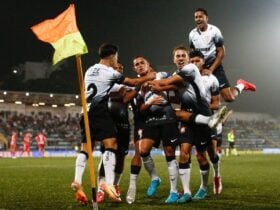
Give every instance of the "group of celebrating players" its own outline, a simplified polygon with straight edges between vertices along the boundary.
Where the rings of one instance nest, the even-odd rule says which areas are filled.
[[[151,182],[146,195],[150,197],[155,195],[161,180],[156,171],[156,167],[151,155],[152,147],[158,147],[162,143],[167,165],[170,183],[170,190],[165,203],[169,204],[176,203],[184,203],[194,200],[200,200],[206,198],[210,164],[207,157],[208,154],[214,172],[213,185],[214,194],[220,194],[222,190],[222,182],[219,167],[219,157],[218,148],[221,144],[222,124],[232,112],[225,106],[221,107],[220,94],[226,102],[232,102],[244,90],[256,91],[256,86],[242,79],[238,80],[236,86],[231,87],[223,69],[222,62],[225,52],[222,33],[217,27],[208,23],[208,15],[206,9],[198,8],[194,14],[197,27],[189,33],[189,41],[190,51],[183,45],[176,46],[173,51],[173,60],[177,70],[171,75],[165,72],[156,72],[148,60],[142,56],[138,56],[133,59],[133,67],[138,76],[137,78],[123,77],[123,66],[118,63],[118,47],[112,44],[102,44],[99,49],[100,62],[87,69],[84,79],[92,146],[96,140],[102,143],[102,155],[99,166],[97,202],[103,202],[106,193],[114,202],[121,202],[120,191],[120,181],[124,166],[125,157],[128,152],[130,137],[130,127],[128,109],[128,104],[132,106],[134,117],[134,135],[135,153],[131,161],[130,182],[125,201],[130,204],[134,202],[136,197],[137,180],[142,163],[151,177]],[[87,204],[88,200],[82,188],[82,178],[88,156],[86,142],[84,120],[82,115],[80,123],[82,134],[81,150],[77,157],[75,167],[75,178],[71,185],[76,194],[76,199],[83,204]],[[201,186],[193,196],[190,189],[191,152],[194,145],[197,159],[199,164],[201,177]],[[177,184],[179,177],[182,183],[183,193],[178,193]],[[177,162],[175,151],[178,146],[180,154]],[[179,104],[181,109],[175,109],[173,104]]]

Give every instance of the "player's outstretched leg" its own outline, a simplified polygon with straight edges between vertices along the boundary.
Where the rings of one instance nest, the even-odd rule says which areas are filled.
[[[222,120],[226,117],[224,116],[227,116],[228,111],[229,112],[226,106],[221,107],[216,113],[215,113],[210,117],[208,125],[211,129],[216,128],[219,123],[223,121]]]
[[[249,82],[242,79],[238,79],[240,80],[237,80],[237,85],[244,85],[244,90],[255,91],[256,91],[256,86],[252,83]]]

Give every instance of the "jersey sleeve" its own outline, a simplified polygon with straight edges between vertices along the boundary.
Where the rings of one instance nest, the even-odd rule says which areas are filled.
[[[215,27],[214,38],[213,40],[216,47],[222,47],[224,44],[224,39],[222,34],[219,28]]]
[[[180,71],[177,72],[177,75],[181,76],[184,80],[189,82],[194,80],[195,78],[195,69],[193,68],[193,64],[187,64],[187,65],[183,67]]]
[[[123,82],[125,78],[122,74],[114,70],[112,70],[116,72],[113,72],[112,79],[112,80],[115,84],[116,83],[120,84],[123,83]]]
[[[195,49],[194,45],[192,41],[192,30],[189,34],[188,42],[190,49],[194,49],[193,50]]]
[[[219,95],[219,83],[216,77],[212,75],[211,74],[212,84],[211,91],[211,95],[214,96]]]

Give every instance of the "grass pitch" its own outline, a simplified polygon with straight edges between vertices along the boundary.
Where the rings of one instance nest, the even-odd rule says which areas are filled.
[[[157,210],[206,209],[280,209],[280,155],[239,155],[241,156],[222,157],[221,171],[223,183],[223,190],[222,194],[218,196],[214,196],[212,192],[212,169],[209,179],[209,193],[205,200],[183,204],[168,205],[164,203],[169,191],[169,185],[167,167],[164,157],[160,156],[155,156],[156,169],[162,180],[155,198],[146,198],[146,190],[150,182],[150,180],[145,170],[142,168],[138,181],[138,187],[137,191],[136,202],[130,205],[125,202],[125,198],[129,181],[130,165],[131,158],[127,156],[125,171],[122,178],[121,184],[122,198],[123,202],[119,204],[113,203],[107,198],[103,204],[99,204],[99,209],[119,209],[148,210],[153,209]],[[74,200],[74,192],[69,188],[74,176],[75,158],[28,158],[8,159],[0,159],[0,210],[24,210],[43,209],[54,210],[52,209],[79,210],[92,209],[91,206],[82,206]],[[193,157],[191,185],[193,195],[199,187],[200,182],[199,169],[195,157]],[[89,170],[86,169],[83,186],[88,197],[91,197],[90,191]],[[95,158],[95,166],[97,166],[99,159]],[[179,190],[181,185],[179,180]]]

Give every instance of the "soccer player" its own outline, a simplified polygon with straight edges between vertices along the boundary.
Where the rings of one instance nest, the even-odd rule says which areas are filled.
[[[139,150],[140,146],[139,141],[142,137],[143,128],[145,123],[145,118],[144,114],[140,110],[140,106],[142,99],[139,90],[135,90],[137,95],[131,102],[131,104],[134,116],[134,144],[135,152],[133,157],[131,161],[130,174],[130,179],[129,186],[126,198],[127,203],[132,204],[135,200],[136,195],[137,183],[138,176],[141,170],[142,162]],[[148,187],[147,194],[148,197],[154,196],[160,183],[160,179],[156,171],[155,167],[154,162],[150,154],[148,154],[143,163],[145,168],[150,176],[151,180],[150,186]],[[133,59],[133,68],[139,77],[142,77],[146,75],[150,72],[154,71],[151,66],[148,60],[142,56],[138,56]],[[154,100],[150,101],[151,105],[156,104],[158,100],[155,98]],[[155,147],[159,147],[156,144]]]
[[[197,152],[196,156],[200,167],[201,183],[200,187],[196,194],[193,196],[193,200],[200,200],[205,198],[207,194],[208,181],[209,173],[209,163],[207,157],[206,151],[207,151],[213,166],[214,172],[214,185],[213,189],[215,194],[220,194],[222,186],[220,173],[219,166],[219,157],[217,151],[217,133],[216,129],[213,129],[211,135],[212,141],[207,144],[199,145],[195,147]],[[206,91],[206,99],[208,103],[211,110],[217,110],[220,106],[219,83],[215,76],[211,74],[205,74],[207,75],[202,75],[202,77]],[[197,66],[201,73],[203,72],[204,64],[204,55],[199,51],[191,51],[189,54],[190,59],[190,63],[192,63]],[[218,124],[221,125],[221,123]]]
[[[177,144],[178,132],[178,125],[175,112],[169,101],[168,95],[167,91],[157,92],[159,93],[154,93],[151,89],[148,84],[143,84],[141,90],[142,102],[139,107],[141,112],[145,113],[145,123],[143,127],[141,140],[140,138],[139,143],[139,150],[142,161],[147,164],[148,160],[150,163],[150,167],[154,168],[154,165],[149,160],[150,152],[153,146],[158,145],[162,142],[165,155],[168,167],[169,176],[170,182],[171,187],[169,195],[165,202],[168,203],[173,203],[177,201],[178,197],[177,187],[178,171],[178,165],[175,156],[175,149]],[[156,188],[160,184],[161,180],[157,177],[153,178],[151,184],[152,188]],[[168,77],[168,74],[164,72],[158,72],[156,76],[156,80]],[[147,194],[149,196],[154,196],[149,194],[149,188]]]
[[[37,142],[39,156],[44,157],[45,150],[45,146],[47,146],[47,139],[43,132],[41,130],[35,138]]]
[[[173,84],[176,84],[180,89],[181,110],[179,119],[181,120],[180,127],[180,137],[179,135],[180,145],[179,174],[183,185],[184,193],[177,201],[179,203],[184,203],[192,200],[190,188],[190,159],[191,149],[193,145],[199,146],[200,145],[209,143],[211,140],[210,135],[211,131],[207,124],[211,118],[211,111],[206,99],[206,92],[201,75],[197,66],[193,64],[189,64],[189,58],[187,49],[183,46],[177,46],[173,51],[173,61],[178,69],[176,73],[171,77],[157,81],[150,82],[154,90],[165,90],[166,86]],[[225,113],[227,108],[223,108],[218,113],[218,115],[215,114],[215,120],[220,121]],[[190,113],[190,117],[185,115],[185,113]]]
[[[109,97],[108,93],[109,91],[115,83],[121,83],[134,86],[137,86],[150,79],[155,79],[155,74],[151,73],[145,77],[132,79],[125,77],[120,73],[112,68],[117,65],[118,57],[118,47],[112,44],[105,43],[100,46],[99,51],[100,62],[92,66],[86,71],[84,79],[87,104],[89,108],[88,112],[92,146],[94,146],[94,141],[101,141],[104,146],[105,150],[101,157],[104,165],[105,177],[105,181],[102,186],[102,190],[106,192],[113,201],[120,202],[121,200],[114,187],[116,156],[117,147],[116,130],[115,125],[108,110],[108,101]],[[76,199],[83,204],[87,204],[88,200],[82,189],[82,178],[88,156],[87,149],[83,115],[80,120],[82,137],[81,151],[76,158],[75,177],[71,185],[72,189],[76,192]]]
[[[244,90],[255,91],[257,87],[253,84],[244,80],[240,79],[237,81],[237,85],[235,87],[231,87],[229,82],[226,76],[224,69],[222,65],[222,61],[225,55],[224,39],[222,34],[219,28],[211,24],[208,24],[208,14],[206,10],[202,8],[197,8],[194,14],[194,18],[196,26],[189,34],[189,44],[191,49],[200,51],[203,53],[205,60],[205,69],[216,76],[219,82],[220,88],[220,92],[223,98],[226,102],[230,102],[234,101],[239,94]]]
[[[27,131],[24,136],[23,141],[23,148],[21,153],[21,157],[24,153],[25,152],[27,152],[28,157],[30,157],[30,146],[32,139],[31,141],[32,135],[29,131]]]
[[[17,142],[18,134],[17,136],[17,131],[13,131],[12,134],[10,144],[10,150],[11,156],[14,160],[16,158],[16,154]]]
[[[115,125],[117,129],[117,143],[118,147],[117,148],[116,159],[115,176],[114,185],[117,193],[120,197],[120,182],[124,166],[125,157],[128,153],[130,138],[130,130],[128,109],[128,105],[130,101],[134,98],[136,94],[133,87],[126,86],[122,84],[115,84],[112,88],[109,93],[109,101],[108,106],[110,114]],[[104,198],[105,198],[105,194],[101,188],[103,182],[105,182],[105,173],[102,158],[99,165],[98,189],[97,196],[97,202],[99,203],[103,202]],[[123,65],[118,62],[117,66],[112,67],[123,75]],[[104,148],[102,145],[101,148],[102,153],[104,152]]]

